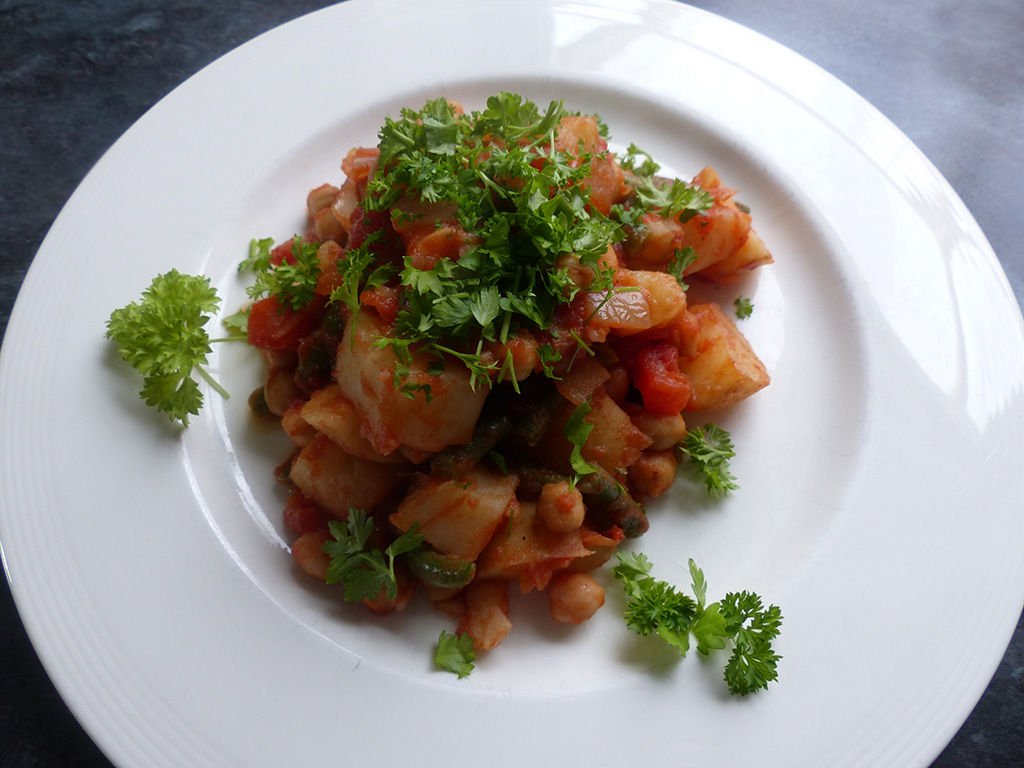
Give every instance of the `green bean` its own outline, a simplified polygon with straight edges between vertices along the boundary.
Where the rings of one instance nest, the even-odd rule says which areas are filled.
[[[606,516],[611,523],[619,526],[627,537],[636,538],[647,531],[649,523],[642,505],[631,497],[627,489],[618,482],[603,468],[597,467],[595,472],[578,478],[576,485],[582,496],[589,513]],[[539,467],[523,467],[518,470],[520,479],[519,492],[538,495],[543,485],[563,481],[569,481],[569,477],[550,469]]]
[[[536,446],[547,430],[557,410],[559,405],[566,402],[557,389],[551,387],[545,394],[538,393],[528,400],[528,407],[524,410],[516,409],[516,418],[512,432],[530,446]]]
[[[426,584],[437,587],[446,588],[462,587],[469,583],[475,575],[476,569],[475,563],[452,555],[439,553],[428,547],[424,546],[406,554],[405,560],[410,572]]]
[[[507,410],[492,407],[485,410],[478,421],[472,437],[467,444],[450,446],[435,454],[430,459],[431,472],[434,476],[447,479],[459,477],[482,460],[493,447],[508,435],[512,427],[512,422]]]

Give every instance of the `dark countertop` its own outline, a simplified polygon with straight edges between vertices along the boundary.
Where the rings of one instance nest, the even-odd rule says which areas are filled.
[[[2,334],[22,279],[49,226],[74,189],[99,157],[141,114],[188,76],[244,41],[294,17],[328,4],[304,0],[175,0],[76,2],[0,0],[0,163],[3,185],[0,219],[0,330]],[[1015,0],[923,0],[902,3],[883,0],[760,1],[702,0],[693,4],[744,24],[786,45],[823,67],[873,103],[915,142],[946,177],[975,216],[1001,260],[1019,302],[1024,294],[1024,219],[1019,210],[1024,198],[1024,3]],[[49,681],[26,636],[5,581],[0,597],[0,768],[97,768],[110,765],[75,721]],[[975,768],[1024,765],[1024,624],[1022,620],[992,682],[967,722],[934,764],[935,768]]]

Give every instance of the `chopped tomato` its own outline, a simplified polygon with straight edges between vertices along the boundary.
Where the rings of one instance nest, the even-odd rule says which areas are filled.
[[[248,340],[251,345],[260,349],[279,351],[295,348],[302,338],[314,330],[319,324],[326,301],[321,296],[302,309],[293,310],[286,306],[279,304],[275,297],[267,297],[255,303],[250,312],[248,322]]]
[[[399,297],[397,288],[384,285],[369,289],[361,292],[359,298],[361,304],[374,307],[383,321],[388,325],[395,321],[399,311]]]
[[[370,251],[380,260],[392,260],[401,268],[403,251],[401,241],[392,226],[389,212],[378,211],[366,211],[360,206],[353,214],[347,247],[351,249],[358,248],[365,243]]]
[[[687,376],[678,369],[678,349],[672,344],[665,342],[652,342],[638,349],[624,360],[633,385],[642,395],[645,409],[651,413],[662,414],[678,413],[688,405],[692,394],[691,384]]]
[[[270,262],[274,267],[279,266],[283,263],[291,264],[295,264],[296,258],[292,252],[292,248],[294,243],[294,237],[289,239],[273,248],[270,252]]]

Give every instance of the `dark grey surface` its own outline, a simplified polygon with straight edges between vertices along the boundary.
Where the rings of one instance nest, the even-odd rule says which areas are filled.
[[[49,226],[78,183],[107,148],[149,107],[198,69],[244,41],[298,15],[328,4],[295,0],[186,1],[26,2],[0,0],[0,278],[0,333],[4,329],[20,283]],[[965,201],[998,253],[1019,301],[1024,294],[1024,219],[1019,210],[1024,198],[1024,4],[1018,0],[894,2],[890,0],[762,0],[756,3],[707,0],[694,4],[746,25],[788,46],[825,68],[877,106],[926,153]],[[110,765],[66,709],[29,644],[6,585],[0,593],[0,768],[106,768]],[[986,693],[953,741],[934,764],[935,768],[979,768],[1024,766],[1024,625],[1022,621]]]

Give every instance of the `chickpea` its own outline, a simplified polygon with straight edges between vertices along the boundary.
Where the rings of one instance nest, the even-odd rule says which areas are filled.
[[[651,448],[658,451],[669,449],[682,440],[686,433],[686,424],[681,414],[671,414],[667,415],[653,414],[644,410],[639,410],[630,413],[631,419],[636,427],[649,436],[653,441]]]
[[[635,463],[628,469],[628,477],[631,487],[638,496],[646,498],[657,498],[664,494],[672,485],[676,475],[677,461],[672,449],[666,450],[646,450]]]
[[[579,624],[587,620],[605,603],[605,590],[590,574],[573,572],[560,572],[553,577],[548,587],[549,605],[551,616],[559,622],[574,624]]]
[[[536,512],[544,526],[549,530],[555,533],[566,533],[579,529],[584,522],[585,514],[585,509],[581,493],[577,488],[573,487],[566,481],[544,484],[541,489],[536,508]]]
[[[313,531],[300,536],[292,543],[292,555],[302,570],[311,576],[321,581],[325,581],[331,557],[323,551],[323,544],[331,538],[327,532],[321,531]]]

